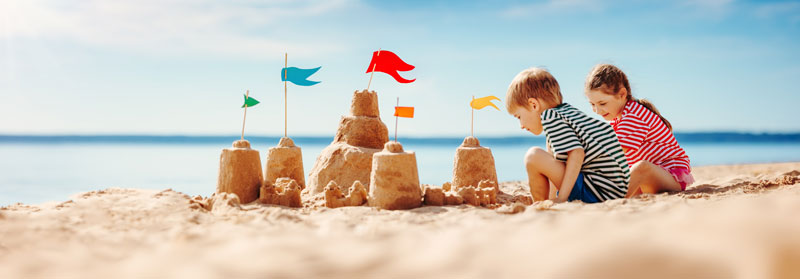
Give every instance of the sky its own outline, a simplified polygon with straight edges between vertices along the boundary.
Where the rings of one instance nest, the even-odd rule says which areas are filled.
[[[579,0],[466,2],[462,1],[434,1],[282,0],[267,1],[161,0],[114,1],[0,0],[0,134],[144,134],[167,135],[239,135],[242,125],[242,95],[247,91],[262,103],[247,110],[246,135],[283,135],[284,126],[283,84],[279,75],[287,52],[289,66],[321,69],[309,79],[322,82],[310,88],[288,84],[288,136],[334,136],[341,115],[348,114],[353,91],[366,89],[370,74],[365,73],[374,50],[391,50],[416,69],[400,74],[416,82],[402,85],[384,73],[375,73],[370,89],[378,92],[382,119],[394,133],[393,105],[415,106],[415,119],[399,118],[398,131],[401,136],[464,136],[470,134],[470,98],[494,95],[505,101],[506,88],[516,74],[529,67],[546,67],[559,81],[565,101],[596,117],[583,93],[583,83],[591,67],[598,63],[611,63],[623,69],[630,79],[634,97],[650,99],[679,132],[722,131],[755,132],[800,132],[798,82],[800,71],[800,1],[601,1]],[[475,112],[475,136],[519,136],[527,134],[499,103],[500,112],[489,107]]]

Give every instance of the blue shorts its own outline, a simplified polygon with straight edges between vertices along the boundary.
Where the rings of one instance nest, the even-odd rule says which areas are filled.
[[[584,177],[583,173],[579,173],[575,183],[568,197],[568,201],[580,200],[585,203],[596,203],[600,202],[599,200],[584,183]]]

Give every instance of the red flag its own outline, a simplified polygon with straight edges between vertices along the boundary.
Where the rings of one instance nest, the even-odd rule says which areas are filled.
[[[402,107],[396,106],[394,116],[396,116],[408,118],[413,118],[414,114],[414,107]]]
[[[412,70],[416,67],[406,63],[395,54],[392,52],[384,50],[380,50],[373,53],[372,59],[367,69],[366,73],[373,72],[373,66],[375,71],[387,73],[400,83],[409,83],[415,81],[416,79],[409,80],[405,79],[399,75],[398,71],[408,71]]]

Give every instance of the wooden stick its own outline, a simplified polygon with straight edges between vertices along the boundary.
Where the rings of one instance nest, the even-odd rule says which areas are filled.
[[[288,115],[288,111],[287,113],[288,107],[287,91],[288,71],[288,53],[285,53],[285,58],[284,79],[284,92],[285,114],[284,137],[287,137]]]
[[[471,136],[474,137],[474,132],[473,134],[474,128],[474,108],[472,107],[472,103],[470,103],[471,113]],[[474,94],[472,97],[472,101],[474,102]]]
[[[374,71],[377,64],[377,61],[373,66],[371,73],[371,74],[368,85],[366,89],[367,92],[369,92],[369,90],[371,83],[372,78],[374,75]],[[379,50],[376,56],[376,57],[380,55],[380,53],[381,49],[379,47]]]
[[[243,123],[241,136],[241,140],[244,140],[243,137],[245,127],[246,115],[247,107],[248,107],[246,103],[248,97],[249,99],[249,88],[246,92],[245,107],[244,112]]]
[[[395,142],[397,142],[397,129],[398,125],[397,125],[399,117],[399,114],[397,114],[397,106],[399,106],[399,97],[397,97],[397,104],[395,110],[396,118],[395,135]]]

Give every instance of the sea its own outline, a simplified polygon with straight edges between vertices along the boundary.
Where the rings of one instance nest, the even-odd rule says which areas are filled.
[[[75,194],[113,187],[151,189],[171,189],[191,195],[209,196],[215,191],[221,150],[230,146],[239,136],[110,135],[0,135],[0,207],[16,203],[33,204],[55,201],[65,201]],[[800,161],[800,133],[764,133],[709,132],[705,133],[676,133],[677,140],[689,155],[692,166],[757,163],[794,162]],[[439,185],[452,179],[452,169],[456,149],[461,143],[464,137],[430,137],[426,138],[398,138],[406,151],[415,151],[421,183]],[[494,157],[499,181],[527,180],[522,157],[531,146],[545,147],[544,137],[523,137],[497,137],[479,138],[482,146],[490,148]],[[332,137],[292,137],[296,145],[302,148],[304,171],[308,174],[321,151],[332,142]],[[280,137],[254,136],[247,138],[253,148],[260,151],[264,164],[267,149],[277,145]]]

